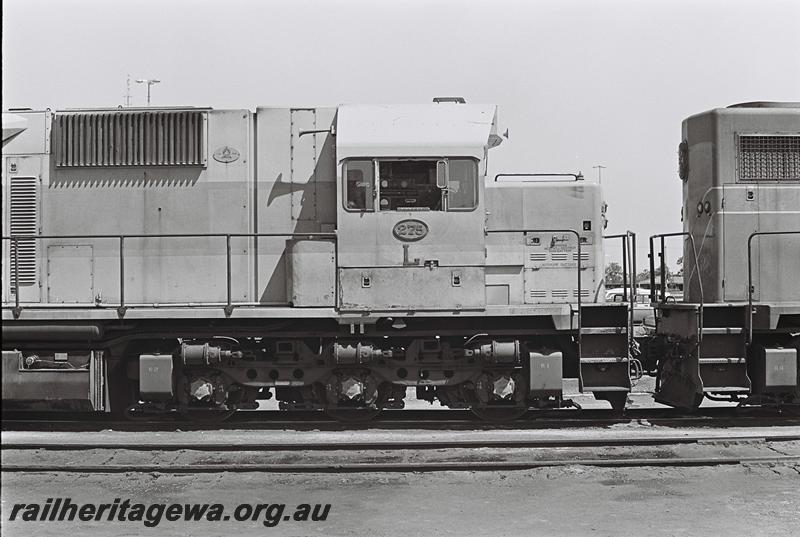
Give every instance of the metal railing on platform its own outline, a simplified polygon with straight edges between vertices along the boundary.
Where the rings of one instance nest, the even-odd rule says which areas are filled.
[[[659,234],[650,237],[649,242],[650,282],[651,289],[650,290],[651,301],[653,304],[666,302],[666,274],[667,270],[665,256],[665,239],[671,237],[688,237],[691,244],[695,270],[693,270],[691,276],[696,274],[697,278],[700,297],[698,319],[698,342],[702,341],[703,314],[704,304],[704,296],[702,280],[700,276],[698,256],[693,235],[688,232],[675,232],[671,233]],[[660,300],[657,300],[656,291],[655,256],[654,239],[660,238],[659,264],[660,292]],[[685,289],[687,282],[684,282]],[[655,321],[658,322],[658,316]]]
[[[95,240],[112,239],[118,241],[119,263],[119,287],[120,296],[119,303],[115,304],[120,317],[124,316],[127,308],[125,296],[125,241],[131,239],[160,239],[164,238],[185,239],[210,238],[224,238],[226,251],[225,255],[226,265],[226,303],[224,307],[226,315],[230,315],[236,305],[232,299],[232,266],[231,239],[236,238],[253,238],[257,243],[260,238],[276,238],[318,240],[336,240],[336,233],[203,233],[181,234],[126,234],[72,235],[2,236],[2,240],[11,242],[12,261],[14,270],[13,286],[15,295],[12,310],[15,317],[19,316],[22,310],[20,302],[19,243],[25,241],[62,240],[66,239],[77,240]],[[219,303],[209,303],[197,302],[196,306],[215,306]],[[4,309],[10,307],[3,304]]]
[[[634,309],[636,302],[636,296],[638,287],[636,279],[637,275],[636,252],[636,234],[628,230],[625,234],[620,234],[604,236],[603,238],[607,240],[620,239],[622,243],[623,297],[627,297],[629,304],[629,324],[628,328],[629,336],[629,344],[632,344],[634,339]],[[629,273],[631,274],[629,287]]]
[[[519,233],[523,234],[534,233],[569,233],[575,236],[577,241],[577,263],[576,267],[577,277],[577,338],[578,356],[580,356],[580,351],[582,332],[581,328],[582,322],[582,286],[581,273],[582,269],[581,262],[581,237],[578,231],[568,228],[566,229],[516,229],[486,230],[486,234],[501,233]]]

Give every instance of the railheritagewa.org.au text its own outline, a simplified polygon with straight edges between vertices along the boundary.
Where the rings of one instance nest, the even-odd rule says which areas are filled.
[[[140,523],[147,527],[157,527],[162,521],[175,522],[259,522],[267,527],[273,527],[283,522],[319,522],[326,521],[331,511],[331,504],[301,504],[294,506],[282,503],[242,503],[231,508],[219,503],[142,503],[126,499],[116,498],[110,503],[74,503],[71,498],[49,498],[43,503],[14,503],[10,510],[9,521],[37,522],[79,522]]]

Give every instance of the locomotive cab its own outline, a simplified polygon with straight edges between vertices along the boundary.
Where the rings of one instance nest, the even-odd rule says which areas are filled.
[[[482,310],[485,306],[485,218],[484,181],[487,150],[501,140],[496,133],[496,106],[444,102],[427,105],[389,106],[340,106],[338,113],[337,151],[338,167],[338,249],[339,307],[341,311],[422,310]]]

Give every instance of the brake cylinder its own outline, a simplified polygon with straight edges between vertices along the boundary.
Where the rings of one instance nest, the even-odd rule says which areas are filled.
[[[228,350],[224,350],[220,347],[207,344],[189,344],[183,343],[181,347],[181,357],[184,365],[209,365],[220,362],[227,359],[239,357],[242,353]]]

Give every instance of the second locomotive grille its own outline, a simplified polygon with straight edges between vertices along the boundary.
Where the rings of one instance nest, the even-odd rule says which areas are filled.
[[[739,180],[792,180],[800,179],[800,136],[766,135],[740,135],[739,140]]]

